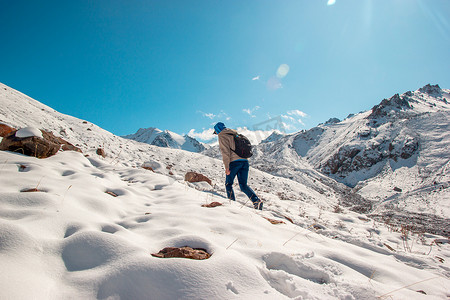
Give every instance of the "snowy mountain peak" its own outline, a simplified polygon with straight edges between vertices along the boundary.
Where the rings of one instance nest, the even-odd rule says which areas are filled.
[[[419,89],[420,92],[425,93],[431,96],[442,96],[442,91],[438,84],[434,85],[433,85],[428,84],[423,87]]]
[[[331,118],[325,122],[325,125],[329,124],[333,124],[341,122],[341,120],[337,118],[333,117],[334,118]]]
[[[150,128],[141,128],[134,134],[123,136],[124,138],[131,139],[141,142],[151,144],[154,140],[159,134],[163,133],[160,129],[152,127],[148,127]]]
[[[180,149],[192,152],[201,152],[205,150],[206,146],[193,138],[186,135],[182,136],[176,133],[166,130],[163,131],[157,128],[150,127],[145,129],[141,128],[134,134],[123,136],[125,138],[148,144],[166,148]]]
[[[388,99],[386,99],[382,100],[380,104],[376,105],[372,108],[372,113],[367,117],[370,119],[378,118],[380,117],[389,116],[396,112],[404,110],[411,109],[411,106],[405,96],[400,97],[399,93],[395,95]]]
[[[278,140],[284,136],[285,136],[285,134],[275,131],[262,141],[260,142],[263,143],[273,142]]]
[[[417,115],[445,110],[449,110],[450,108],[449,102],[450,98],[449,91],[441,89],[438,85],[432,85],[428,84],[414,92],[409,91],[400,95],[396,94],[389,98],[382,100],[380,104],[374,106],[371,113],[368,117],[368,119],[379,119],[381,122],[383,118],[399,118],[406,119],[411,117]]]

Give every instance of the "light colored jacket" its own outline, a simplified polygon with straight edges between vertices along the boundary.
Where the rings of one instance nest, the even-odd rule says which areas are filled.
[[[245,159],[236,154],[233,150],[235,150],[235,146],[234,137],[237,133],[234,129],[225,128],[218,134],[219,146],[222,156],[224,165],[225,165],[226,170],[229,170],[229,166],[230,162],[241,159]]]

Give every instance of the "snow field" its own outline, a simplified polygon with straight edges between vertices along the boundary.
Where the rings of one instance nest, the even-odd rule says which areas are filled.
[[[394,299],[444,299],[448,293],[448,265],[449,249],[447,243],[435,249],[432,255],[420,254],[429,248],[418,245],[415,253],[397,253],[380,246],[376,236],[383,235],[392,246],[399,243],[398,234],[381,228],[368,239],[371,222],[354,213],[337,214],[304,202],[305,211],[303,216],[293,212],[293,201],[272,199],[268,210],[260,212],[242,204],[246,201],[240,196],[240,202],[229,202],[218,194],[198,191],[173,178],[146,170],[112,165],[98,159],[86,157],[77,152],[63,152],[44,160],[7,152],[0,152],[2,191],[0,195],[0,263],[6,271],[0,272],[0,279],[3,283],[0,298],[29,299],[62,299],[73,298],[96,299],[360,299],[372,299],[401,287],[424,280],[432,279],[395,292]],[[207,249],[212,255],[210,259],[202,261],[154,258],[150,256],[166,246],[187,246]],[[212,201],[223,202],[223,206],[215,208],[202,208],[201,204]],[[282,220],[287,224],[273,225],[262,216]],[[445,259],[443,264],[434,259],[434,253]],[[19,192],[34,187],[43,192]],[[295,225],[283,218],[289,214]],[[325,228],[317,230],[313,228],[314,223]],[[429,296],[415,292],[423,289]],[[117,197],[106,193],[113,192]]]

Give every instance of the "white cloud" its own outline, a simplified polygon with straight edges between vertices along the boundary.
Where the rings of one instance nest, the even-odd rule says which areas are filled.
[[[202,114],[202,116],[208,118],[212,120],[216,119],[217,120],[231,120],[231,118],[228,114],[221,110],[219,114],[210,113],[206,113],[202,111],[198,111],[196,112]]]
[[[301,117],[305,117],[309,116],[305,113],[299,110],[291,110],[286,113],[289,115],[293,115]]]
[[[252,78],[253,81],[258,80],[260,80],[260,75],[257,76]]]
[[[302,126],[306,126],[302,119],[307,117],[309,116],[305,113],[299,110],[289,110],[286,115],[281,115],[281,117],[286,121],[282,123],[285,125],[286,130],[292,131],[293,130],[298,130],[297,126],[301,125]]]
[[[213,113],[206,113],[202,111],[198,111],[196,112],[202,114],[203,117],[208,117],[206,118],[212,119],[216,117],[217,116]]]
[[[256,106],[251,109],[249,108],[247,109],[243,109],[242,111],[248,114],[252,117],[256,117],[257,116],[253,115],[253,112],[261,108],[259,107],[261,106]]]
[[[240,127],[235,130],[244,135],[249,139],[253,146],[258,144],[272,134],[274,131],[280,133],[280,131],[274,129],[270,130],[262,131],[264,130],[251,130],[246,127]]]
[[[213,135],[214,129],[210,128],[209,129],[205,129],[201,132],[195,132],[195,129],[191,129],[188,134],[188,136],[205,141],[208,141],[213,139],[217,136]]]
[[[294,131],[297,130],[296,126],[292,124],[288,124],[284,122],[282,122],[282,124],[285,129],[286,130],[290,131]]]
[[[286,115],[281,115],[282,118],[288,120],[292,122],[295,122],[296,120],[294,117]]]

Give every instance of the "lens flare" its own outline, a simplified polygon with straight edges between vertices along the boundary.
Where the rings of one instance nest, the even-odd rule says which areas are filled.
[[[283,87],[282,86],[280,79],[276,77],[271,77],[267,82],[267,88],[272,91],[274,91]]]
[[[284,78],[288,73],[290,68],[289,67],[287,64],[283,64],[281,65],[280,65],[276,73],[276,76],[281,79],[282,78]]]

